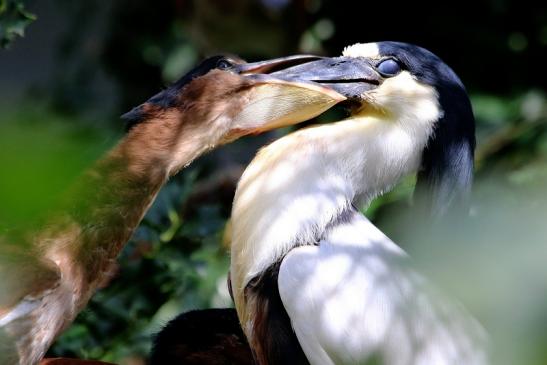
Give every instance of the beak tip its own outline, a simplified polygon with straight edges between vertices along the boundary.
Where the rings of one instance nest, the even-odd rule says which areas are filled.
[[[342,102],[348,99],[347,98],[347,97],[335,91],[334,94],[333,98],[337,103]]]
[[[343,101],[347,100],[347,97],[335,90],[320,84],[309,82],[311,83],[305,83],[310,89],[314,89],[323,95],[324,95],[332,99],[335,105],[336,104]]]

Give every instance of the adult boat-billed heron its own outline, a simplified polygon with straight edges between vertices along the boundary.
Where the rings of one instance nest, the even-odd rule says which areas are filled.
[[[406,253],[368,220],[358,209],[391,188],[406,175],[417,174],[417,188],[432,219],[454,209],[464,212],[472,181],[475,140],[472,108],[464,86],[452,69],[431,52],[413,45],[393,41],[348,46],[341,57],[318,60],[286,69],[281,77],[303,77],[329,87],[344,95],[353,103],[350,116],[338,122],[300,130],[276,141],[260,151],[245,171],[237,188],[232,215],[231,286],[239,319],[258,364],[354,364],[377,363],[390,365],[483,364],[488,361],[485,332],[475,319],[453,300],[432,288],[427,279],[414,269]]]

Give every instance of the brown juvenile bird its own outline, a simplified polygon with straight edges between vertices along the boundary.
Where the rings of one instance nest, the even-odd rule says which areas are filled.
[[[208,150],[242,136],[296,123],[314,117],[346,98],[336,92],[313,83],[293,78],[283,80],[282,70],[287,67],[318,59],[310,56],[296,56],[249,64],[238,60],[217,56],[206,60],[171,86],[123,116],[131,126],[128,133],[117,146],[110,151],[79,179],[69,196],[68,203],[52,218],[47,226],[36,233],[14,239],[0,237],[0,364],[35,364],[40,361],[54,340],[74,319],[97,289],[109,278],[118,255],[151,204],[162,185],[173,175]],[[276,70],[276,77],[267,74]]]

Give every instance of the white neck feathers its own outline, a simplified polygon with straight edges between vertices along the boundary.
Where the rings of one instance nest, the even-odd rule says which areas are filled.
[[[429,120],[430,128],[424,128],[423,123],[389,120],[387,116],[358,115],[343,121],[301,130],[277,141],[261,150],[242,176],[236,192],[232,214],[232,255],[231,276],[236,306],[241,317],[244,306],[243,290],[250,280],[281,259],[293,247],[303,244],[313,244],[324,231],[326,226],[341,212],[350,205],[366,203],[391,187],[405,175],[415,171],[419,166],[422,151],[429,137],[434,120]]]

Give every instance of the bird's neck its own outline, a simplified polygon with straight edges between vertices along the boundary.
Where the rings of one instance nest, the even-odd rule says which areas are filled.
[[[228,134],[228,129],[231,124],[228,115],[201,115],[190,117],[197,112],[191,110],[186,114],[177,110],[167,111],[162,114],[158,118],[141,123],[135,126],[117,148],[118,152],[130,163],[129,170],[135,174],[148,176],[152,178],[156,176],[156,172],[165,177],[172,176],[189,164],[196,158],[220,144],[225,142],[223,138]]]
[[[97,287],[103,284],[109,277],[115,267],[115,259],[131,236],[167,179],[202,153],[213,146],[215,141],[203,138],[203,131],[194,125],[176,123],[175,117],[164,117],[160,119],[147,121],[135,126],[116,147],[111,150],[79,179],[68,196],[67,203],[62,209],[60,216],[42,235],[41,245],[46,250],[48,258],[58,263],[59,267],[66,271],[64,277],[72,281],[71,285],[80,290],[80,302],[85,303]]]
[[[304,244],[313,244],[321,239],[326,226],[351,204],[359,205],[368,202],[376,196],[389,189],[402,177],[418,168],[421,152],[428,138],[428,133],[416,134],[413,128],[403,127],[396,121],[370,116],[362,116],[331,124],[305,129],[281,139],[262,150],[244,173],[237,190],[232,215],[233,226],[232,247],[232,284],[242,290],[251,279],[279,260],[293,247]],[[236,296],[236,306],[241,307],[243,299]]]

